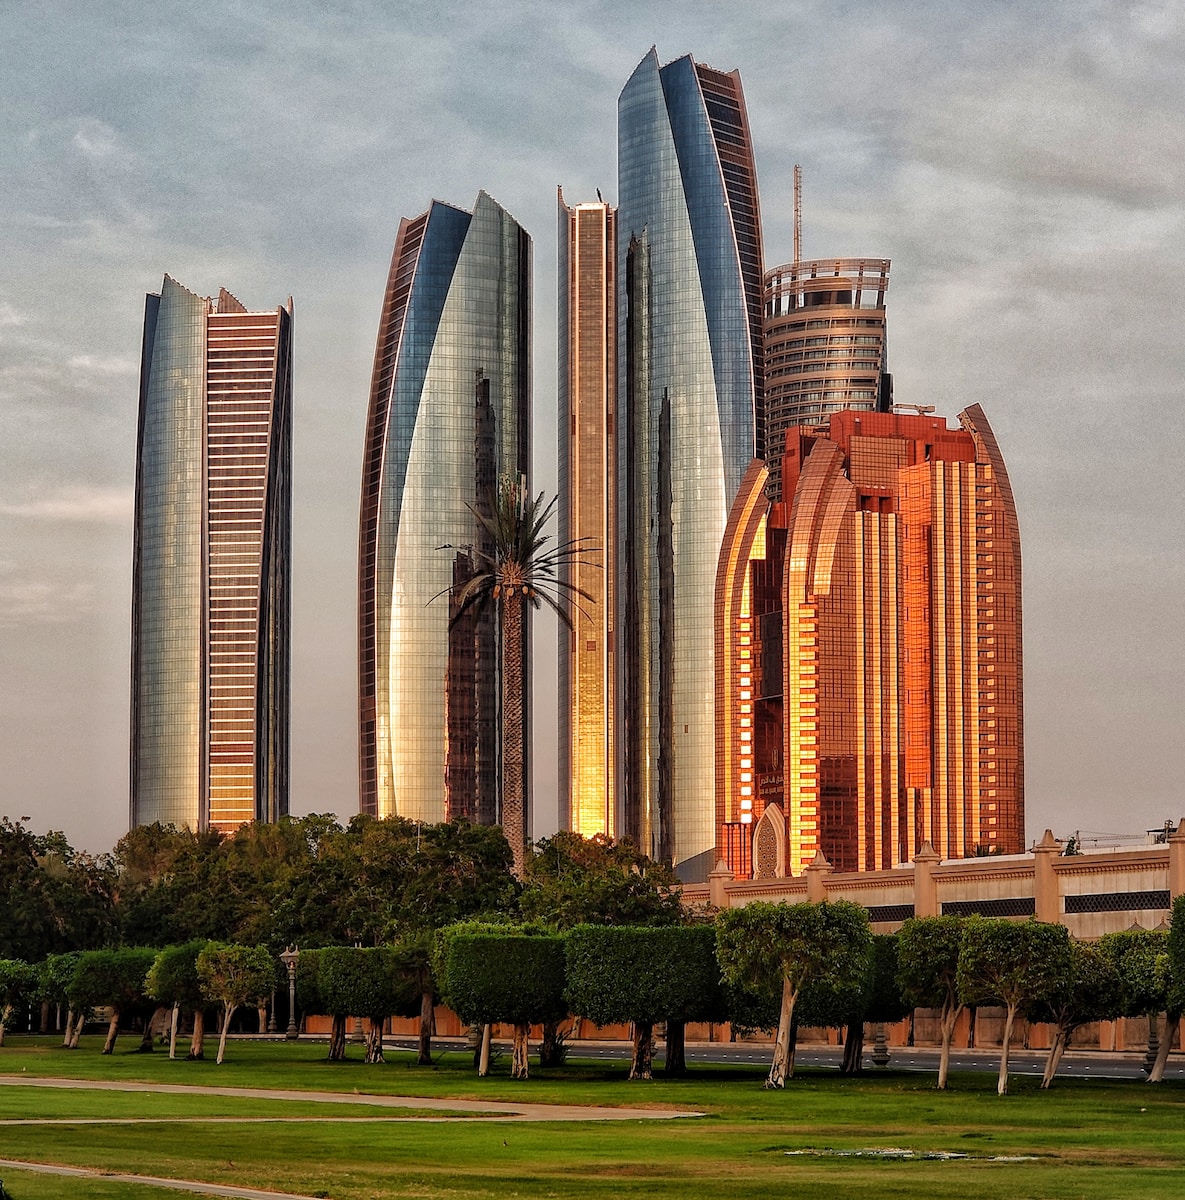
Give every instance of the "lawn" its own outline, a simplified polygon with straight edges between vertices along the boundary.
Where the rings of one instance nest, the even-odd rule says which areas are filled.
[[[0,1156],[324,1195],[340,1200],[485,1197],[646,1197],[651,1200],[719,1200],[821,1191],[831,1200],[924,1196],[936,1200],[974,1195],[976,1200],[1114,1200],[1119,1197],[1176,1199],[1185,1194],[1185,1086],[1067,1080],[1040,1094],[1033,1079],[1015,1078],[1010,1096],[996,1097],[994,1073],[954,1075],[950,1093],[936,1093],[931,1075],[884,1071],[849,1080],[832,1071],[803,1071],[781,1094],[762,1091],[759,1068],[700,1066],[686,1080],[629,1083],[622,1064],[577,1062],[520,1084],[510,1080],[505,1057],[487,1080],[477,1080],[463,1054],[444,1054],[432,1068],[416,1068],[404,1052],[390,1052],[388,1064],[368,1068],[359,1061],[326,1064],[323,1045],[233,1042],[222,1067],[133,1053],[134,1043],[102,1058],[97,1039],[86,1038],[78,1052],[61,1051],[53,1040],[15,1037],[0,1052],[0,1073],[477,1099],[682,1108],[706,1114],[679,1120],[528,1124],[505,1118],[429,1124],[407,1119],[416,1111],[222,1097],[0,1087],[0,1120],[47,1118],[69,1121],[149,1119],[149,1123],[0,1125]],[[56,1197],[139,1200],[171,1194],[147,1187],[47,1177],[7,1168],[0,1173],[14,1200]],[[889,1148],[920,1154],[961,1154],[968,1158],[869,1158],[859,1153]],[[259,1121],[261,1117],[318,1118],[315,1122]]]

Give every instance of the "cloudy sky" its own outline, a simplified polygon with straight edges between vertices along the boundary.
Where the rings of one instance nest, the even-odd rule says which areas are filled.
[[[174,3],[0,0],[0,813],[64,831],[76,846],[104,851],[126,830],[131,516],[142,299],[169,273],[202,295],[226,286],[252,308],[296,300],[292,812],[356,812],[355,546],[362,440],[375,332],[397,222],[438,198],[469,208],[482,187],[507,207],[535,237],[535,490],[555,489],[555,185],[572,201],[615,195],[616,95],[652,43],[663,61],[685,54],[742,74],[756,147],[769,264],[791,258],[792,164],[803,164],[805,256],[891,256],[890,352],[897,399],[952,415],[972,401],[985,406],[1010,468],[1024,535],[1028,831],[1135,833],[1184,815],[1185,577],[1184,529],[1185,340],[1180,333],[1185,257],[1185,12],[1177,2],[919,0],[646,3],[641,0],[389,0]],[[536,833],[554,827],[554,633],[539,624],[536,699]]]

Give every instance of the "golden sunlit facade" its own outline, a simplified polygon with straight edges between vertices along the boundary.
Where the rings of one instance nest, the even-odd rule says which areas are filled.
[[[289,607],[292,306],[252,313],[224,288],[214,300],[198,296],[166,276],[160,294],[147,297],[137,456],[133,607],[131,824],[164,823],[229,832],[247,821],[279,819],[288,809]]]
[[[1007,473],[984,412],[974,405],[960,415],[960,428],[948,429],[944,418],[846,410],[831,416],[827,426],[790,430],[782,463],[785,488],[794,497],[783,544],[770,528],[762,558],[750,555],[754,581],[781,554],[781,622],[761,623],[720,613],[717,629],[734,628],[734,655],[749,648],[744,635],[755,636],[754,656],[766,664],[779,658],[769,639],[780,640],[781,710],[755,708],[755,822],[768,803],[785,813],[785,867],[797,875],[821,852],[838,871],[886,869],[911,859],[925,840],[947,858],[1023,851],[1023,749],[1019,531]],[[744,809],[722,812],[718,848],[736,874],[752,875],[752,852],[738,829]],[[771,754],[767,746],[780,733],[782,755]]]
[[[561,626],[559,654],[559,785],[561,826],[585,836],[615,835],[613,637],[616,496],[613,411],[616,400],[615,209],[601,201],[568,206],[558,191],[559,238],[558,325],[559,483],[559,542],[578,541],[586,552],[561,567],[561,579],[578,586],[588,598],[563,600],[573,628]]]

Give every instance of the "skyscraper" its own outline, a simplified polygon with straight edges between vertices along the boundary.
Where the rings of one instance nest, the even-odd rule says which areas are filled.
[[[780,843],[789,873],[798,874],[820,851],[839,870],[876,870],[909,860],[927,839],[944,858],[1022,851],[1024,834],[1020,543],[1016,513],[1006,470],[987,419],[977,404],[960,413],[961,429],[948,429],[944,418],[847,410],[831,415],[828,426],[789,430],[782,475],[794,506],[772,505],[762,537],[748,540],[753,620],[754,782],[751,851],[740,806],[726,815],[720,843],[734,871],[762,875]],[[779,575],[781,587],[776,599],[769,585]]]
[[[487,823],[498,820],[496,641],[492,610],[480,617],[465,615],[449,630],[458,591],[475,570],[474,549],[486,549],[471,507],[483,506],[501,477],[526,478],[529,464],[531,239],[504,209],[483,192],[471,213],[437,202],[399,227],[379,325],[364,451],[360,532],[360,810],[434,822],[461,814]]]
[[[671,861],[688,882],[706,877],[716,847],[713,612],[717,565],[730,508],[751,462],[763,454],[762,364],[762,251],[756,173],[739,75],[718,72],[685,56],[661,67],[653,48],[636,69],[619,97],[618,320],[618,524],[616,624],[620,685],[620,831],[652,854]]]
[[[834,259],[795,262],[769,270],[765,277],[766,310],[764,336],[769,491],[772,501],[782,501],[781,462],[788,427],[826,423],[829,415],[840,410],[888,411],[892,403],[891,378],[887,371],[885,296],[888,286],[890,261],[879,259]]]
[[[561,567],[561,578],[586,592],[588,600],[577,604],[569,595],[564,603],[573,627],[560,626],[559,669],[559,789],[561,826],[587,836],[616,833],[613,613],[615,598],[616,489],[615,418],[616,400],[616,211],[602,201],[568,206],[559,190],[558,341],[559,545],[577,539],[589,552]]]
[[[289,613],[292,303],[269,312],[250,312],[224,288],[216,299],[201,298],[166,276],[160,293],[147,296],[141,369],[135,509],[132,644],[131,825],[159,822],[228,831],[250,820],[274,821],[288,810]]]

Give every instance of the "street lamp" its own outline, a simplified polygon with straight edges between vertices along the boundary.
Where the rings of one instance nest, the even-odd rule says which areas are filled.
[[[288,1025],[285,1036],[288,1041],[298,1039],[299,1033],[296,1022],[295,990],[296,986],[296,970],[299,958],[299,949],[290,946],[278,956],[288,970],[289,1000],[289,1010]]]

